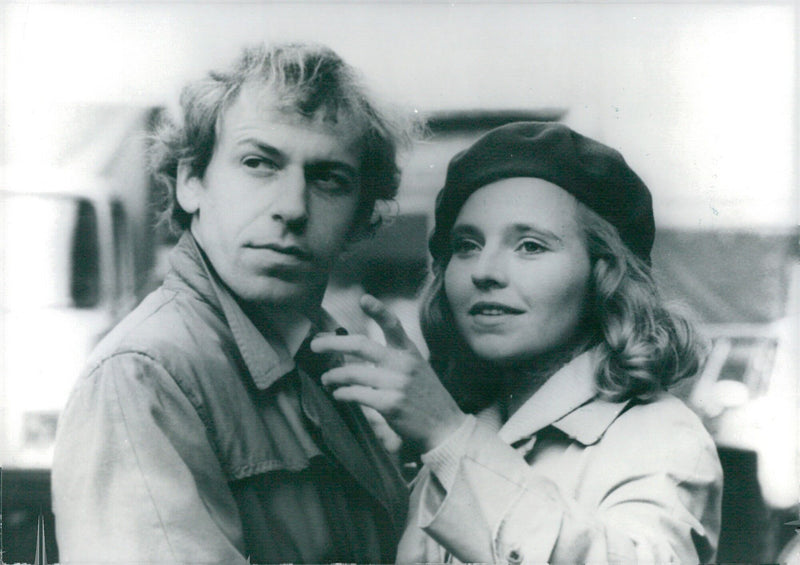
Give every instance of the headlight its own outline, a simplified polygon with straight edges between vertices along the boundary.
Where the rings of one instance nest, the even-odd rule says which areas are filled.
[[[45,449],[50,447],[54,444],[58,416],[58,412],[54,411],[39,411],[35,412],[27,412],[23,413],[22,426],[22,440],[23,448]]]

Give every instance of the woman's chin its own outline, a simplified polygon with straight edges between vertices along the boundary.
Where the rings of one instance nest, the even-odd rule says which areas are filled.
[[[512,366],[524,361],[526,357],[524,353],[511,350],[501,347],[501,344],[472,344],[471,348],[474,354],[483,361],[488,363],[500,366]]]

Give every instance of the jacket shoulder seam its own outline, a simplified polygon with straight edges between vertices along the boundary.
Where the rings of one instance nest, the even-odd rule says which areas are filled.
[[[97,361],[93,367],[89,370],[87,376],[91,376],[99,371],[103,365],[115,359],[124,358],[132,358],[137,357],[145,359],[154,366],[161,372],[168,376],[190,403],[203,424],[209,437],[213,437],[211,423],[206,411],[204,405],[194,393],[187,387],[182,384],[182,380],[175,377],[164,365],[161,360],[146,351],[135,349],[117,350]],[[212,447],[219,460],[219,451],[214,442],[211,442]]]

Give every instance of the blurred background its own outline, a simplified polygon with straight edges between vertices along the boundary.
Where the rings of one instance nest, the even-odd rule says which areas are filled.
[[[795,2],[523,3],[465,2],[284,2],[276,3],[192,2],[6,2],[0,5],[1,64],[0,71],[0,243],[0,456],[2,487],[0,562],[32,562],[39,514],[44,514],[48,560],[58,560],[49,501],[49,468],[58,414],[91,346],[161,280],[172,236],[155,226],[160,197],[144,167],[147,136],[163,112],[174,113],[182,84],[230,61],[245,42],[296,40],[326,43],[360,71],[375,93],[429,120],[430,133],[403,156],[404,175],[394,221],[375,238],[351,248],[335,272],[325,305],[350,331],[374,334],[376,329],[355,314],[355,300],[366,290],[389,302],[423,348],[416,320],[417,293],[427,271],[426,237],[431,228],[433,203],[450,157],[489,128],[518,119],[558,120],[619,150],[653,191],[658,232],[653,262],[665,295],[691,309],[714,346],[702,372],[678,391],[701,416],[717,442],[725,472],[720,562],[766,562],[784,558],[795,535],[786,522],[798,518],[798,469],[798,250],[798,7]]]

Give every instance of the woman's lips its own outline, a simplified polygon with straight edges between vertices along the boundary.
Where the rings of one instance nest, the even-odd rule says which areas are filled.
[[[522,314],[523,310],[518,309],[501,303],[493,302],[477,302],[470,308],[468,313],[473,316],[494,316],[515,315]]]

